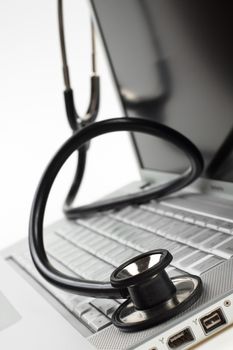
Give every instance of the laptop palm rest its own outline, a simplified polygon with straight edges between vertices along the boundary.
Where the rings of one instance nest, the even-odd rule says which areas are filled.
[[[13,325],[18,322],[21,318],[20,314],[19,314],[13,306],[1,292],[0,290],[0,332],[5,329]]]

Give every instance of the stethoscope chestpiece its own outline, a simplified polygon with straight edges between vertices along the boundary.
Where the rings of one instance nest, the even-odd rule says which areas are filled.
[[[184,275],[170,278],[165,270],[172,260],[172,255],[166,250],[161,249],[148,252],[137,256],[124,263],[114,270],[110,278],[112,286],[123,290],[127,290],[128,298],[114,313],[112,317],[112,321],[114,325],[122,330],[131,332],[145,329],[159,324],[184,311],[200,298],[202,291],[202,284],[201,280],[198,276],[190,275]]]

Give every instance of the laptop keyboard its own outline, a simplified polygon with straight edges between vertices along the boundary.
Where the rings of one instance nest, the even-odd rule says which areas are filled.
[[[58,269],[71,276],[78,276],[85,279],[108,281],[110,275],[115,268],[125,261],[143,252],[154,249],[161,248],[167,249],[173,254],[173,259],[167,271],[170,276],[188,273],[199,275],[220,264],[233,256],[233,223],[219,220],[170,207],[153,201],[147,204],[134,207],[130,206],[118,211],[114,211],[74,221],[64,221],[54,225],[52,232],[47,232],[45,241],[47,253],[51,261]],[[80,320],[93,332],[101,330],[111,324],[111,315],[123,300],[113,300],[89,298],[64,292],[52,286],[42,278],[36,270],[31,260],[29,252],[13,256],[14,260],[42,285],[76,317]]]

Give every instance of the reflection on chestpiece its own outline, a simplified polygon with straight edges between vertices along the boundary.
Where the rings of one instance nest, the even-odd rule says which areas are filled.
[[[138,331],[161,323],[167,320],[190,307],[200,296],[202,291],[202,283],[199,277],[191,275],[178,276],[170,279],[165,270],[172,259],[172,255],[166,250],[154,250],[143,254],[142,254],[124,263],[113,272],[110,280],[113,287],[118,288],[127,289],[128,295],[128,299],[114,313],[112,319],[114,325],[125,331]]]

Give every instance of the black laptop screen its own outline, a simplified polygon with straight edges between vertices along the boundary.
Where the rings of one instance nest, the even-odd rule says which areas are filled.
[[[93,0],[92,4],[99,24],[126,115],[150,118],[174,128],[181,132],[193,141],[200,148],[205,160],[206,176],[227,181],[233,181],[233,156],[231,152],[233,144],[233,28],[233,7],[231,1],[161,0]],[[161,141],[138,134],[133,136],[142,168],[170,172],[178,172],[186,166],[184,159],[177,150]]]

